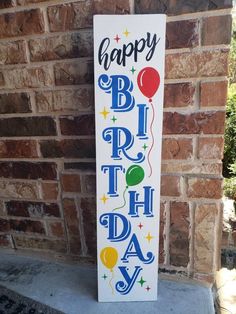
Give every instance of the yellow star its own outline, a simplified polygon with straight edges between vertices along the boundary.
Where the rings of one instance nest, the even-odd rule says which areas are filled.
[[[103,201],[104,205],[108,199],[104,193],[102,198],[99,199],[102,201]]]
[[[105,106],[102,112],[100,112],[101,116],[102,114],[105,120],[106,119],[108,114],[111,113],[105,109],[107,108]]]
[[[154,237],[152,236],[151,235],[149,231],[148,234],[145,238],[148,240],[149,244],[150,242]]]
[[[126,27],[126,29],[123,33],[127,38],[130,33],[127,29]]]

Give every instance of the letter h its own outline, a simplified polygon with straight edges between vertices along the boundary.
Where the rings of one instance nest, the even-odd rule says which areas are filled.
[[[135,191],[129,191],[130,199],[129,211],[129,215],[133,217],[139,217],[138,212],[139,208],[143,208],[143,214],[147,217],[153,217],[153,195],[154,189],[149,186],[145,186],[144,189],[144,201],[139,201],[139,193],[138,193]]]

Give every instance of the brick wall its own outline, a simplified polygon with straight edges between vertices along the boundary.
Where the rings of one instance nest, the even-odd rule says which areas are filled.
[[[138,0],[134,2],[127,0],[97,0],[93,1],[51,0],[1,0],[0,5],[0,213],[0,246],[8,248],[51,253],[85,261],[94,261],[96,244],[95,201],[95,171],[92,36],[92,17],[94,13],[118,14],[141,13],[167,13],[166,68],[163,147],[162,162],[160,260],[162,271],[179,272],[199,280],[212,281],[214,270],[218,268],[222,209],[221,204],[222,184],[221,167],[227,83],[227,61],[231,27],[230,0],[164,0],[160,1]]]

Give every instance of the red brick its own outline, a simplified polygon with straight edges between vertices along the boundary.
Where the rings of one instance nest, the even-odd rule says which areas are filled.
[[[189,208],[188,203],[182,202],[171,202],[170,207],[170,264],[176,266],[182,266],[186,267],[189,261],[189,226],[190,228]]]
[[[32,158],[39,157],[38,154],[37,149],[37,145],[36,141],[32,140],[4,140],[0,140],[0,158]]]
[[[28,113],[32,112],[30,102],[30,98],[28,94],[26,93],[9,93],[5,94],[0,94],[0,114],[22,113]]]
[[[60,31],[65,31],[78,29],[83,28],[92,27],[92,8],[91,3],[87,2],[78,2],[61,5],[52,6],[48,8],[48,14],[50,29],[51,32]]]
[[[130,8],[128,0],[113,0],[115,1],[99,0],[90,2],[86,1],[82,2],[76,2],[62,5],[58,5],[54,6],[48,8],[48,14],[50,29],[52,32],[59,31],[75,30],[78,29],[92,27],[92,20],[93,14],[120,14],[129,13]]]
[[[160,228],[159,235],[159,263],[162,264],[164,263],[165,254],[164,247],[164,243],[165,239],[164,230],[166,221],[165,214],[165,207],[164,203],[161,203],[160,206],[160,225],[159,230]]]
[[[202,82],[200,86],[200,106],[203,107],[222,106],[223,108],[226,104],[227,98],[227,94],[228,82],[226,81],[219,81],[215,82]]]
[[[73,111],[77,113],[81,113],[85,111],[90,112],[94,110],[93,88],[89,86],[84,87],[80,87],[75,89],[47,91],[39,92],[36,93],[36,104],[38,112],[56,112],[61,111],[64,115],[66,111]]]
[[[36,163],[30,162],[0,162],[0,177],[8,178],[21,179],[37,179],[52,180],[57,178],[57,166],[55,163],[45,162],[40,162]]]
[[[63,200],[63,205],[65,221],[70,235],[78,236],[79,234],[79,221],[76,206],[74,201],[75,200],[66,198],[66,199]]]
[[[81,161],[83,162],[66,162],[64,165],[65,170],[78,170],[79,172],[94,173],[96,172],[96,166],[95,162],[85,162]]]
[[[159,0],[155,1],[145,0],[135,1],[135,12],[143,14],[152,13],[150,14],[159,13],[163,13],[169,15],[176,15],[189,13],[193,13],[201,11],[214,10],[228,8],[232,8],[232,1],[224,0],[211,0],[209,3],[209,0],[190,0],[186,2],[186,0],[164,0],[166,1]]]
[[[0,38],[5,38],[9,37],[22,36],[34,34],[39,34],[44,32],[44,23],[43,16],[42,12],[38,9],[32,9],[32,10],[10,13],[8,13],[0,15],[0,26],[1,24],[0,33]]]
[[[56,124],[54,119],[50,117],[28,117],[20,118],[16,117],[14,118],[8,118],[0,119],[0,136],[3,137],[26,136],[43,136],[56,135]]]
[[[9,227],[9,221],[6,219],[0,218],[0,232],[8,232],[10,230]]]
[[[19,235],[14,235],[14,242],[17,248],[22,249],[28,249],[32,250],[32,249],[48,251],[53,251],[61,253],[67,253],[66,242],[61,239],[59,240],[53,240],[49,239],[28,237]]]
[[[95,158],[95,143],[94,139],[80,139],[76,140],[69,139],[67,140],[58,141],[50,140],[41,141],[40,144],[41,150],[43,157],[49,158],[52,157],[52,158],[56,157],[75,158]]]
[[[0,247],[11,247],[11,243],[10,236],[8,235],[0,235]]]
[[[28,67],[9,69],[5,73],[5,83],[7,84],[8,88],[14,89],[23,88],[31,88],[48,87],[52,86],[53,82],[53,78],[51,73],[50,71],[50,67],[46,66],[39,66],[35,67]]]
[[[79,175],[71,174],[62,174],[61,179],[62,184],[62,188],[64,192],[80,192],[81,190],[80,176]]]
[[[10,64],[27,63],[26,50],[26,45],[25,41],[21,40],[19,41],[10,42],[4,43],[0,43],[0,47],[1,61],[0,60],[1,65],[6,64]]]
[[[42,196],[43,200],[57,200],[59,191],[58,189],[58,185],[59,184],[55,183],[42,182]]]
[[[64,229],[63,223],[62,222],[54,221],[48,221],[49,234],[52,236],[60,238],[63,238],[65,234]]]
[[[179,21],[171,22],[167,23],[166,28],[166,49],[187,48],[191,48],[197,46],[199,42],[198,27],[199,27],[198,22],[197,20],[182,20],[184,21]]]
[[[228,50],[215,50],[213,51],[191,52],[171,54],[166,55],[165,69],[166,75],[166,79],[190,78],[199,77],[225,76],[227,76],[228,62]]]
[[[5,80],[4,76],[2,72],[0,72],[0,86],[4,86],[5,84]]]
[[[220,179],[216,179],[196,178],[190,178],[188,179],[187,188],[187,196],[191,198],[203,198],[216,199],[220,199],[222,196],[222,180]]]
[[[58,205],[54,203],[31,202],[21,201],[8,201],[7,200],[6,205],[7,214],[11,216],[22,217],[42,218],[43,217],[60,217],[60,213]]]
[[[231,34],[232,16],[230,15],[224,15],[222,16],[214,16],[203,18],[202,31],[202,45],[209,45],[230,44],[231,38]]]
[[[68,199],[68,198],[63,200],[64,217],[67,230],[70,253],[78,255],[81,253],[81,244],[80,239],[79,224],[79,220],[77,211],[75,203],[73,199]]]
[[[165,85],[164,94],[164,106],[165,108],[174,107],[184,107],[191,106],[194,104],[195,90],[195,86],[191,83],[176,83],[174,84],[167,84]]]
[[[91,256],[96,257],[97,250],[96,231],[96,203],[95,198],[82,198],[81,200],[81,204],[83,221],[83,225],[87,250],[87,254]]]
[[[224,139],[222,138],[214,138],[211,137],[207,138],[199,138],[198,154],[198,158],[207,159],[217,159],[221,160],[223,158],[224,144]]]
[[[59,63],[54,66],[55,80],[56,85],[69,85],[88,84],[93,83],[93,63],[90,61],[86,61],[82,60],[84,61],[69,62],[63,63]]]
[[[78,116],[74,116],[64,117],[60,118],[60,123],[61,133],[64,135],[95,135],[95,119],[94,115],[82,115]]]
[[[162,144],[162,158],[163,160],[174,159],[191,159],[193,154],[193,152],[192,139],[163,139]]]
[[[15,1],[13,0],[1,0],[0,5],[0,9],[8,8],[10,7],[14,7],[15,5]]]
[[[180,196],[180,177],[176,176],[162,176],[161,179],[161,195],[164,196]]]
[[[0,181],[0,196],[1,198],[30,199],[39,199],[39,191],[38,186],[36,182],[27,181],[23,182],[17,181],[8,181],[10,182],[3,180],[5,181]]]
[[[206,273],[213,272],[213,253],[215,249],[214,244],[214,232],[215,220],[218,212],[216,204],[201,204],[197,206],[195,212],[195,234],[194,241],[195,239],[194,248],[194,265],[195,271]]]
[[[44,234],[45,234],[45,230],[43,225],[42,222],[38,221],[24,220],[15,220],[11,219],[9,220],[10,228],[11,230],[15,232],[33,233]]]
[[[182,114],[175,112],[174,113],[168,112],[164,113],[163,130],[163,134],[202,134],[200,133],[207,134],[224,134],[224,130],[225,112],[220,112],[210,111],[208,112],[200,112],[189,114]]]
[[[57,60],[73,58],[84,57],[93,57],[93,42],[92,31],[87,30],[79,33],[61,35],[45,38],[32,39],[29,42],[30,55],[31,61],[42,61]]]
[[[82,191],[85,193],[96,193],[96,176],[94,175],[84,175],[82,178]]]

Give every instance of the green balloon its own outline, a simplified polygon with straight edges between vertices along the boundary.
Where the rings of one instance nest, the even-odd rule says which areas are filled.
[[[127,186],[134,186],[140,183],[144,179],[144,175],[145,175],[144,171],[142,167],[137,165],[133,165],[129,167],[126,173],[126,180]]]

